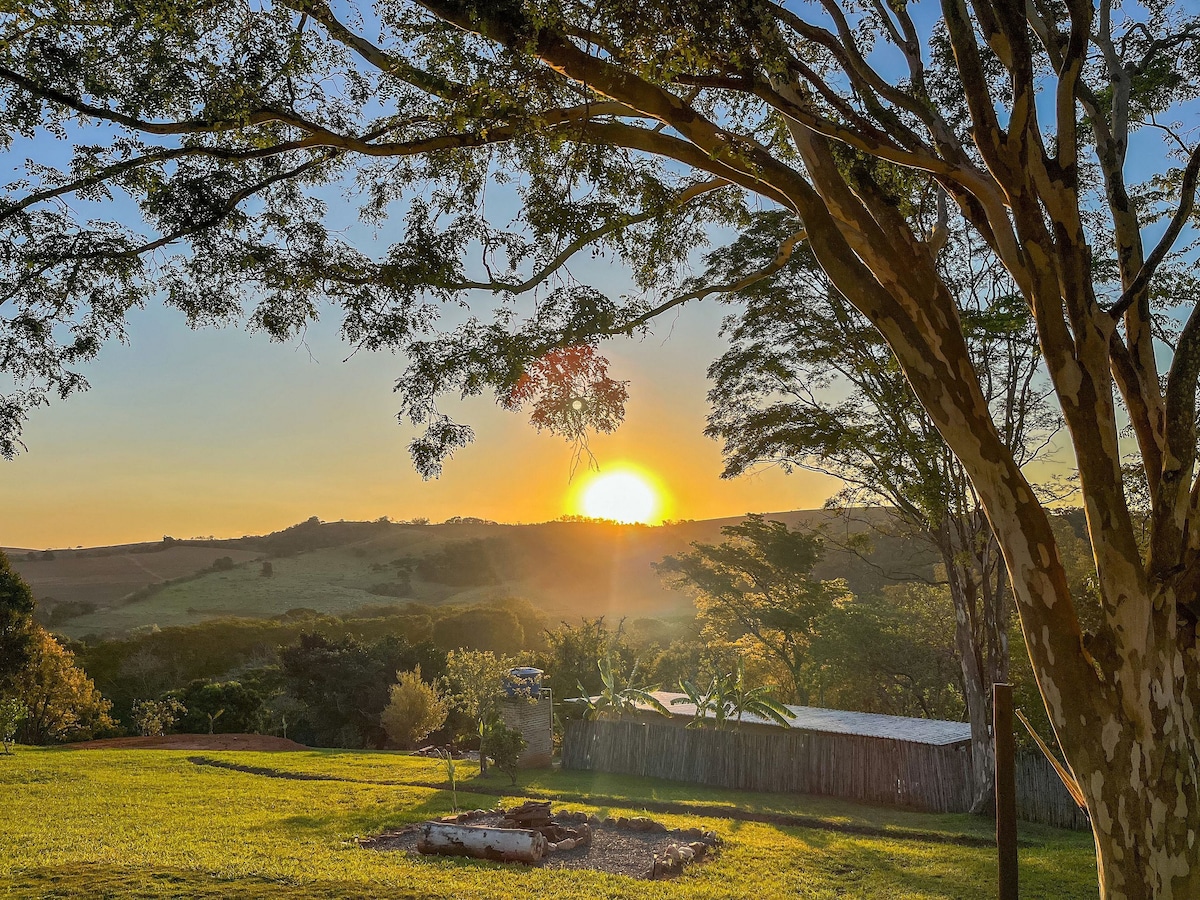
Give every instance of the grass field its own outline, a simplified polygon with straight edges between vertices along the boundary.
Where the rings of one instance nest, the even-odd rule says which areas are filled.
[[[396,754],[319,751],[274,754],[167,751],[85,751],[21,749],[12,757],[0,756],[0,897],[194,898],[472,898],[785,898],[950,898],[970,900],[994,897],[994,853],[986,847],[947,843],[946,838],[988,838],[989,823],[966,816],[931,816],[813,798],[711,790],[652,780],[549,771],[523,775],[523,791],[563,799],[573,808],[624,813],[642,803],[672,801],[812,817],[814,827],[785,827],[716,816],[653,814],[673,828],[694,825],[715,830],[727,842],[720,857],[671,882],[648,882],[601,873],[543,870],[475,861],[415,858],[361,849],[353,839],[449,812],[450,792],[403,782],[443,783],[444,771],[431,761]],[[1023,825],[1021,857],[1023,899],[1072,900],[1097,896],[1091,835]],[[511,794],[506,777],[468,782],[491,793],[459,793],[460,806],[491,807]],[[258,767],[257,775],[223,768],[219,764]],[[287,775],[321,776],[321,781],[272,776]],[[846,833],[847,824],[872,834]]]

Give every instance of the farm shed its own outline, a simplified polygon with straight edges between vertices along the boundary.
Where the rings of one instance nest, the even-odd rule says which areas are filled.
[[[969,725],[965,723],[789,705],[790,727],[785,729],[749,714],[729,730],[687,729],[696,712],[691,703],[671,704],[686,695],[655,691],[656,698],[673,713],[669,719],[648,710],[636,721],[569,721],[562,749],[562,768],[638,775],[753,791],[811,793],[938,812],[966,812],[970,807],[973,793]],[[1087,828],[1087,822],[1045,759],[1040,754],[1017,757],[1018,815],[1023,819],[1064,827]]]

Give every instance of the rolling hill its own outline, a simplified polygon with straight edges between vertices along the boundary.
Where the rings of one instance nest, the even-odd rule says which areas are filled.
[[[217,541],[176,541],[47,553],[17,551],[11,558],[15,567],[31,585],[46,617],[61,607],[51,621],[55,630],[72,637],[121,634],[149,626],[186,625],[228,616],[270,617],[301,607],[337,615],[366,607],[415,601],[428,604],[471,603],[509,596],[527,598],[552,619],[602,615],[667,616],[691,610],[691,598],[664,588],[650,564],[686,548],[694,541],[719,541],[721,527],[740,520],[734,517],[650,527],[586,521],[504,526],[470,520],[434,525],[352,522],[322,523],[314,519],[266,536]],[[891,520],[886,510],[827,511],[807,510],[768,515],[789,524],[823,529],[829,537],[818,574],[824,578],[845,578],[857,593],[873,590],[888,579],[929,573],[932,560],[921,543],[900,537],[875,537],[870,555],[839,548],[845,538]]]

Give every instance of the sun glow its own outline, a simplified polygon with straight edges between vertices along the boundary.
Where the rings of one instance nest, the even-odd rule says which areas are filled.
[[[624,523],[648,523],[655,519],[661,504],[660,493],[649,479],[636,472],[626,470],[596,474],[583,488],[580,503],[583,513],[589,517],[613,520]]]

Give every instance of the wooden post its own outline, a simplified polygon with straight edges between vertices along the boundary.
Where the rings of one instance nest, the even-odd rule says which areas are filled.
[[[999,900],[1018,900],[1017,827],[1016,816],[1015,763],[1012,686],[1004,683],[995,683],[993,699],[993,731],[995,754],[996,835],[998,854]]]

